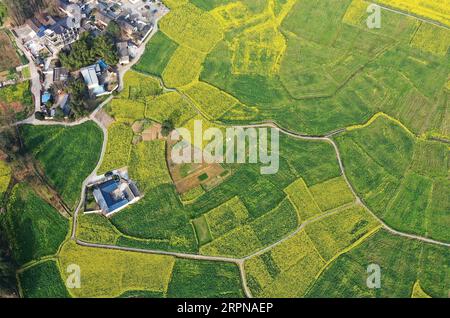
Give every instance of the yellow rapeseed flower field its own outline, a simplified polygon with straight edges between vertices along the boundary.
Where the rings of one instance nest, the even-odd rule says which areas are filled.
[[[130,126],[124,123],[116,122],[111,125],[108,129],[108,140],[105,155],[101,166],[98,173],[104,173],[111,170],[123,167],[128,165],[130,155],[133,133]]]
[[[217,119],[225,113],[230,109],[238,104],[240,102],[238,100],[213,86],[203,82],[198,82],[182,91],[191,99],[202,114],[211,119]]]
[[[74,264],[80,267],[81,281],[81,288],[70,289],[71,294],[76,297],[117,297],[127,291],[133,291],[140,290],[166,293],[175,261],[174,257],[113,250],[101,249],[80,246],[72,241],[68,241],[62,248],[58,257],[64,282],[68,279],[69,275],[66,271],[69,265]]]
[[[300,178],[288,186],[284,190],[296,208],[300,220],[306,220],[317,215],[321,213],[321,211],[311,194],[307,186],[302,178]]]
[[[205,58],[204,54],[196,50],[190,48],[186,46],[180,46],[175,52],[171,58],[162,75],[164,80],[165,85],[172,88],[185,86],[197,80],[198,80],[202,66],[202,64]]]
[[[450,0],[378,0],[377,2],[383,5],[412,13],[412,14],[436,21],[448,26],[450,26]]]
[[[3,195],[7,189],[10,181],[11,175],[11,171],[9,166],[4,162],[0,160],[0,200],[2,199]]]
[[[209,52],[223,37],[223,32],[218,21],[210,14],[204,11],[192,4],[188,3],[182,5],[178,5],[161,20],[160,25],[161,30],[168,36],[176,42],[180,44],[205,53]]]
[[[449,50],[450,44],[450,30],[445,29],[441,27],[432,24],[426,23],[422,23],[411,42],[412,46],[420,49],[426,52],[441,56],[445,56]]]

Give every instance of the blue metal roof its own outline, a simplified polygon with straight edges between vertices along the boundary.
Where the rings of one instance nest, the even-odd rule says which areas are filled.
[[[51,97],[51,94],[49,92],[45,92],[42,96],[41,100],[43,104],[45,104],[50,101]]]
[[[44,26],[41,26],[39,29],[38,34],[37,32],[38,37],[42,38],[45,34],[46,29],[48,29]]]
[[[100,59],[98,62],[98,64],[103,72],[105,70],[109,67],[108,66],[104,60]]]
[[[99,188],[103,197],[108,208],[108,212],[112,212],[127,204],[129,201],[125,198],[117,200],[114,199],[112,195],[113,192],[118,189],[118,183],[114,180],[110,180],[100,185]]]

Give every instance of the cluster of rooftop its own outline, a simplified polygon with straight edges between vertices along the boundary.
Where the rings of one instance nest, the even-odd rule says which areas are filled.
[[[116,40],[117,51],[120,65],[129,64],[135,57],[139,47],[151,33],[158,19],[168,11],[160,0],[55,0],[57,12],[38,12],[24,24],[12,30],[22,50],[27,51],[37,66],[37,71],[40,75],[41,93],[41,107],[38,111],[44,114],[45,119],[53,119],[55,115],[67,118],[72,113],[70,107],[72,99],[67,90],[67,81],[71,78],[82,76],[88,88],[89,94],[92,99],[108,94],[117,89],[119,80],[116,65],[107,66],[101,59],[94,64],[71,73],[60,64],[58,54],[62,51],[69,52],[74,42],[80,39],[83,33],[88,33],[95,37],[108,32],[107,27],[114,21],[120,29],[120,36]],[[37,78],[37,74],[32,74],[33,78]]]

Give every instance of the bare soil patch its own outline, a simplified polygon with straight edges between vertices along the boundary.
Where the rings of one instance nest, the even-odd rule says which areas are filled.
[[[99,110],[95,116],[96,119],[107,129],[109,128],[111,124],[115,122],[114,118],[113,118],[109,115],[102,109],[100,111]]]
[[[0,72],[7,70],[11,68],[15,68],[21,64],[20,60],[17,54],[16,50],[7,34],[5,32],[1,31],[0,32],[0,50],[1,54],[0,63]]]
[[[160,125],[162,124],[155,123],[150,127],[146,129],[142,132],[142,137],[143,141],[148,141],[159,140],[164,139],[164,138],[161,133],[162,126]]]
[[[177,142],[171,141],[169,138],[168,143],[167,159],[169,170],[178,193],[183,194],[194,188],[201,186],[206,189],[209,189],[223,182],[226,170],[220,164],[216,163],[211,164],[205,163],[191,163],[177,164],[173,162],[170,155],[172,147]],[[194,152],[199,150],[192,147],[192,156]]]
[[[16,114],[21,112],[25,110],[25,109],[24,105],[19,102],[15,102],[8,104],[1,101],[0,102],[0,116],[5,115],[9,113],[11,114],[11,112]]]

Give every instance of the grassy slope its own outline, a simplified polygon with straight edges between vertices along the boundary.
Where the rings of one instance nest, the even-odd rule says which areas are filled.
[[[50,260],[34,265],[20,273],[18,277],[20,282],[23,297],[28,298],[68,298],[70,296],[61,277],[57,264],[54,260]]]
[[[77,126],[64,128],[57,126],[29,126],[31,125],[20,126],[20,130],[23,142],[27,151],[35,156],[35,157],[41,165],[47,178],[60,194],[69,207],[73,208],[76,204],[79,198],[82,183],[95,167],[99,158],[103,141],[101,129],[94,122],[89,122]]]
[[[69,222],[59,214],[56,210],[34,193],[32,189],[23,184],[15,186],[8,203],[8,211],[0,216],[0,225],[7,237],[11,247],[15,261],[19,264],[23,264],[42,257],[55,254],[67,234]]]
[[[447,297],[449,280],[448,271],[448,266],[450,255],[447,248],[419,242],[392,235],[385,231],[380,231],[361,245],[341,256],[328,267],[320,277],[309,292],[307,297],[410,297],[415,281],[420,280],[422,289],[428,294],[434,297]],[[373,263],[380,265],[381,269],[381,289],[370,289],[366,287],[367,271],[367,266]]]

